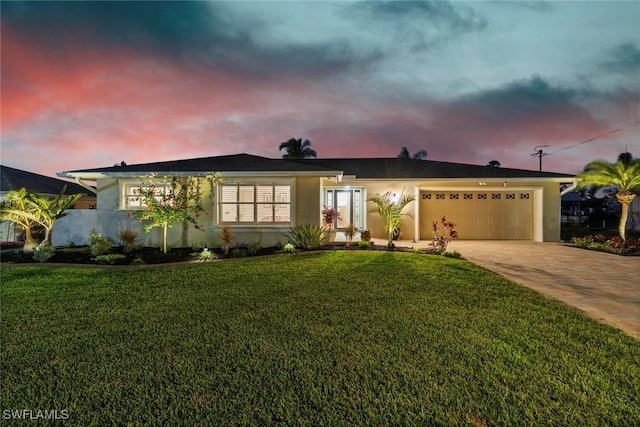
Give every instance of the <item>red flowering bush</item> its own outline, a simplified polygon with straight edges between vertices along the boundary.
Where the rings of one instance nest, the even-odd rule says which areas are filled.
[[[429,250],[439,253],[445,252],[451,240],[457,238],[458,234],[455,228],[456,224],[448,220],[443,216],[440,222],[436,221],[432,222],[433,237],[429,243]],[[440,231],[440,224],[442,228]]]
[[[626,240],[619,236],[615,236],[608,239],[603,234],[598,234],[594,235],[589,235],[582,238],[575,238],[572,240],[576,247],[613,253],[623,255],[640,255],[640,238],[627,237]]]

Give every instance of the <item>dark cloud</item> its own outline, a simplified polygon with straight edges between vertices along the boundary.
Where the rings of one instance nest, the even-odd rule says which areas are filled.
[[[587,94],[571,88],[555,87],[541,77],[536,76],[528,80],[514,82],[497,89],[489,90],[472,96],[468,99],[456,102],[457,106],[471,105],[482,109],[486,118],[507,123],[514,120],[525,119],[538,116],[550,114],[559,110],[574,110],[580,114],[585,114],[585,110],[579,107],[575,100]]]
[[[64,48],[67,43],[74,46],[79,42],[90,42],[105,47],[118,47],[123,46],[140,49],[155,49],[170,50],[188,47],[200,47],[204,43],[227,43],[242,40],[242,35],[226,33],[222,8],[202,2],[161,2],[77,1],[71,2],[2,2],[2,25],[47,44],[52,48]]]
[[[403,44],[408,45],[411,52],[417,52],[425,50],[435,45],[466,33],[480,31],[486,28],[488,22],[476,13],[474,9],[468,6],[441,1],[363,1],[345,6],[343,10],[344,16],[359,20],[362,25],[382,27],[395,33],[396,38],[400,38]]]
[[[186,64],[224,69],[233,74],[251,77],[276,77],[304,74],[309,77],[320,77],[342,72],[355,64],[359,66],[376,61],[379,54],[374,50],[362,55],[346,41],[322,44],[287,44],[267,47],[257,41],[268,29],[265,22],[234,14],[225,3],[190,1],[183,2],[125,1],[70,1],[66,2],[2,2],[2,27],[49,50],[70,52],[82,45],[101,50],[124,49],[150,55],[163,55]]]
[[[602,68],[610,71],[626,73],[634,72],[635,73],[640,71],[640,50],[635,44],[629,43],[616,46],[612,50],[611,48],[610,57],[601,64]]]

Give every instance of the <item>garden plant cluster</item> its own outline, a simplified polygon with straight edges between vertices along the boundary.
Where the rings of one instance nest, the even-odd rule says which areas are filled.
[[[635,256],[640,256],[640,238],[628,237],[625,239],[619,236],[607,237],[602,234],[596,234],[594,235],[588,235],[584,237],[575,237],[572,240],[576,247],[581,248],[612,253],[620,255]]]

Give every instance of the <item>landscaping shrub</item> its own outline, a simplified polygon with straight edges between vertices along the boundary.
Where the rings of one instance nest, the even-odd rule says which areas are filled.
[[[228,255],[234,241],[235,237],[229,226],[225,225],[221,228],[220,235],[220,240],[222,241],[221,248],[225,256]]]
[[[245,249],[239,248],[235,248],[231,251],[230,256],[233,258],[247,257],[247,253]]]
[[[105,254],[103,255],[99,255],[95,257],[96,262],[100,264],[114,264],[118,261],[124,259],[126,259],[126,256],[122,254]]]
[[[455,228],[456,224],[449,221],[443,216],[439,223],[443,226],[441,232],[438,221],[433,221],[432,225],[433,237],[429,243],[429,250],[440,254],[445,252],[451,240],[458,237]]]
[[[640,238],[627,237],[626,240],[619,236],[615,236],[608,238],[602,234],[597,234],[595,235],[589,235],[582,238],[573,238],[572,241],[576,247],[612,253],[622,255],[640,255]]]
[[[113,240],[108,237],[103,235],[99,233],[94,230],[89,235],[89,245],[91,250],[91,254],[94,256],[102,255],[108,253],[113,245]]]
[[[216,255],[207,248],[204,248],[202,251],[196,254],[197,259],[201,262],[210,262],[216,259]]]
[[[257,241],[253,241],[245,245],[245,249],[248,255],[252,256],[257,254],[261,248],[261,244]]]
[[[367,249],[371,248],[372,245],[370,241],[368,240],[361,240],[356,244],[358,244],[358,248],[363,249]]]
[[[36,261],[41,262],[45,262],[49,260],[54,254],[56,250],[54,246],[44,243],[39,245],[35,249],[33,253],[33,257]]]
[[[296,247],[295,245],[291,243],[287,243],[282,249],[282,252],[287,253],[295,253]]]
[[[118,237],[123,248],[123,253],[128,253],[134,250],[135,242],[138,237],[138,232],[132,230],[126,229],[122,229],[118,231]]]
[[[292,230],[286,235],[294,246],[294,251],[296,246],[297,247],[307,250],[312,250],[317,249],[324,245],[327,239],[324,228],[322,227],[307,224],[305,225],[298,225],[292,228]]]
[[[346,242],[346,246],[350,246],[350,245],[357,230],[354,224],[350,223],[349,223],[345,229],[343,231],[345,235]]]

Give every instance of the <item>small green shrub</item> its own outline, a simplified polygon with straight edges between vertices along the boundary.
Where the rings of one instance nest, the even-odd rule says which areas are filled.
[[[245,248],[248,255],[253,256],[257,254],[261,248],[260,242],[256,241],[255,241],[247,243]]]
[[[367,249],[371,248],[372,245],[370,241],[368,240],[361,240],[357,242],[359,250],[360,249]]]
[[[145,264],[144,260],[140,257],[135,257],[130,263],[130,265],[143,265]]]
[[[246,250],[242,248],[235,248],[231,251],[230,256],[233,258],[238,258],[245,257],[248,255]]]
[[[71,248],[75,248],[76,246],[74,242],[72,241],[67,242],[64,246],[64,248],[71,249]]]
[[[412,251],[414,254],[418,254],[422,253],[422,249],[416,245],[412,246]]]
[[[282,249],[282,252],[287,253],[295,253],[296,247],[295,245],[291,243],[287,243]]]
[[[294,251],[296,246],[297,247],[307,250],[312,250],[317,249],[324,245],[327,239],[324,228],[322,227],[307,224],[305,225],[298,225],[292,228],[292,230],[286,235],[294,246]]]
[[[54,246],[47,244],[42,244],[38,245],[35,249],[33,253],[33,257],[35,261],[41,262],[45,262],[49,260],[54,254],[56,250]]]
[[[217,257],[216,255],[207,248],[204,248],[202,251],[196,254],[197,259],[201,262],[210,262],[216,259]]]
[[[457,259],[461,258],[461,254],[459,252],[455,251],[446,251],[442,253],[443,256],[451,258],[455,258]]]
[[[101,234],[93,230],[89,235],[89,245],[91,250],[91,254],[94,256],[102,255],[108,253],[113,245],[113,240],[108,237]]]
[[[118,231],[118,237],[123,248],[123,253],[128,253],[132,251],[135,244],[135,242],[138,237],[138,232],[132,230],[126,229],[122,229]]]
[[[104,255],[99,255],[95,257],[95,261],[99,263],[100,264],[114,264],[119,260],[125,259],[126,257],[125,255],[121,254],[102,254]]]

